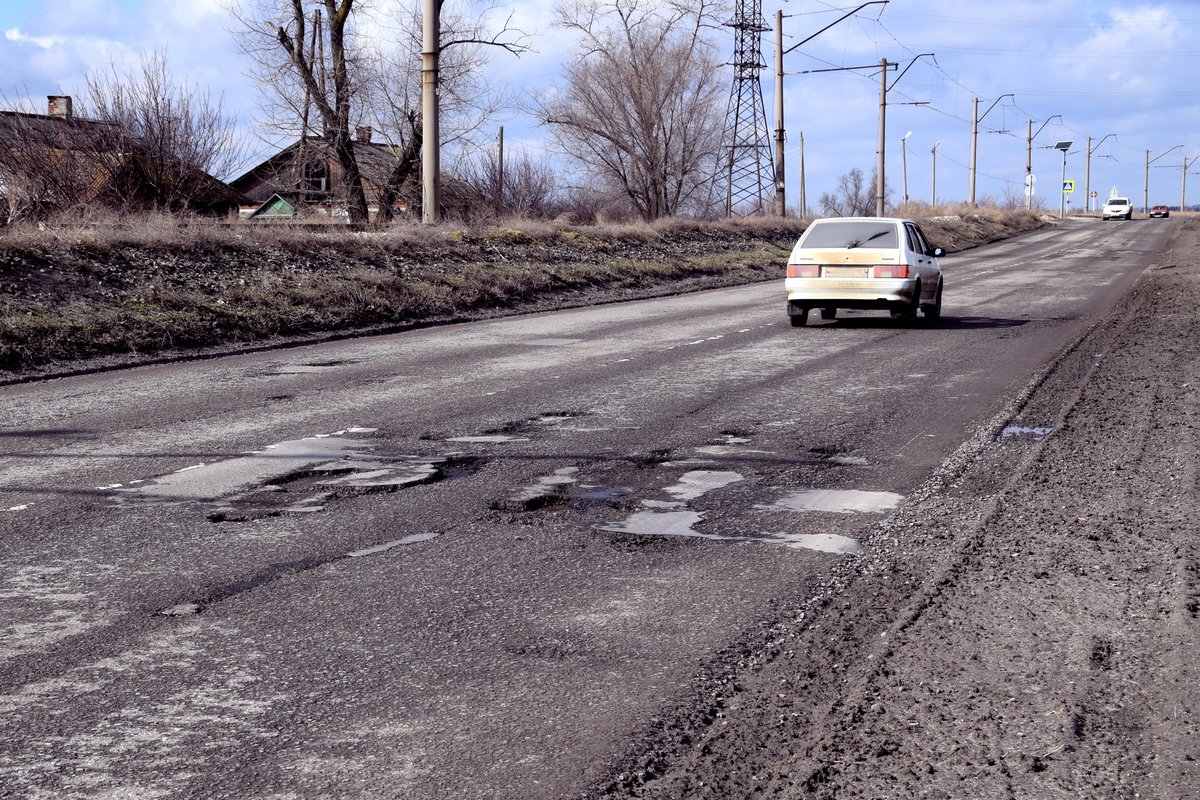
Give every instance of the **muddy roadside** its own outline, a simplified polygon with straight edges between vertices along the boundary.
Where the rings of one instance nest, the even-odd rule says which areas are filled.
[[[1199,797],[1200,525],[1196,523],[1200,364],[1200,255],[1200,221],[1182,221],[1169,251],[1141,277],[1129,296],[1043,372],[1005,412],[958,450],[900,512],[875,529],[865,556],[835,573],[821,594],[723,654],[684,716],[660,721],[628,753],[600,797],[1015,798]]]

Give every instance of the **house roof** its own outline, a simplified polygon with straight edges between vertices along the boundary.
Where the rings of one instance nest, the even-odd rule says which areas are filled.
[[[15,111],[0,110],[0,147],[9,157],[9,164],[20,165],[20,158],[12,158],[12,154],[57,153],[72,153],[83,162],[92,161],[90,199],[95,199],[111,188],[116,176],[139,175],[144,182],[147,174],[147,149],[143,140],[120,125],[73,116],[55,116]],[[188,168],[183,173],[178,194],[187,197],[189,205],[197,207],[236,206],[246,199],[227,184],[200,169]]]
[[[396,165],[402,147],[380,142],[365,142],[355,141],[354,148],[360,172],[363,178],[377,186],[381,186],[386,183]],[[288,164],[297,158],[305,148],[311,148],[311,152],[316,153],[326,149],[325,142],[319,137],[306,137],[298,140],[252,168],[230,182],[230,186],[239,191],[244,191],[265,174],[269,174],[280,171]]]

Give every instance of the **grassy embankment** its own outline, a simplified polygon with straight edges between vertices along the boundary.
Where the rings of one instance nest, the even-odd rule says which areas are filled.
[[[15,226],[0,230],[0,377],[81,368],[87,363],[127,363],[152,357],[242,347],[361,331],[384,330],[631,298],[779,278],[791,245],[805,225],[799,220],[762,219],[712,222],[673,220],[651,225],[582,225],[521,221],[481,229],[405,226],[357,233],[329,227],[189,224],[170,218],[146,217],[116,225],[55,227]],[[1037,214],[979,209],[946,211],[922,219],[930,239],[952,251],[1009,236],[1044,224]]]

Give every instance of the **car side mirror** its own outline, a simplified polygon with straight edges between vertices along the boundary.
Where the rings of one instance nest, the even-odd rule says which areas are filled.
[[[941,247],[935,247],[933,250],[933,256],[937,258],[943,257],[947,252]]]

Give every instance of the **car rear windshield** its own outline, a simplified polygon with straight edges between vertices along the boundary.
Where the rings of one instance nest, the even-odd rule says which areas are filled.
[[[1113,198],[1108,201],[1108,205],[1129,205],[1129,200],[1124,198]]]
[[[854,248],[858,247],[877,248],[894,248],[899,246],[895,223],[886,222],[871,222],[859,220],[841,220],[833,221],[823,220],[812,224],[801,241],[804,248]]]

